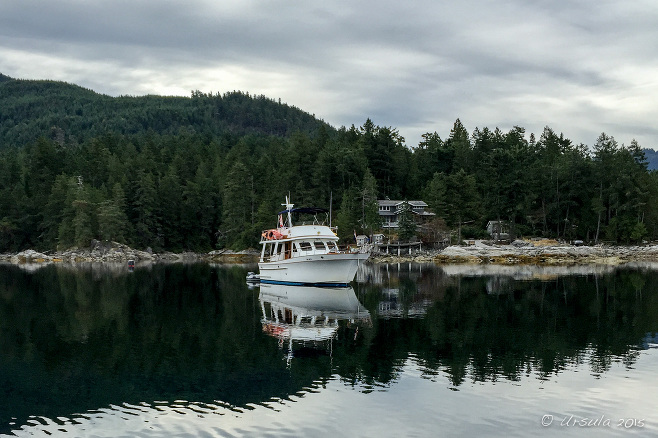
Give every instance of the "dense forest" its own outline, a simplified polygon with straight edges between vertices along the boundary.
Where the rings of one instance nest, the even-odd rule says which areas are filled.
[[[436,132],[425,134],[419,145],[408,147],[395,128],[378,126],[368,119],[361,126],[336,129],[297,108],[267,98],[240,92],[220,94],[192,92],[191,97],[111,97],[61,82],[16,80],[0,75],[0,252],[29,248],[49,250],[88,245],[92,239],[112,240],[158,251],[205,251],[216,248],[240,249],[257,245],[261,230],[275,225],[276,214],[285,195],[290,193],[295,204],[328,207],[332,199],[335,223],[341,236],[348,239],[355,232],[371,233],[381,227],[375,199],[423,199],[437,215],[422,238],[433,240],[432,230],[460,229],[462,237],[483,236],[487,220],[508,220],[513,235],[626,243],[658,238],[658,174],[648,170],[645,152],[635,141],[621,146],[612,136],[602,133],[591,147],[574,143],[547,126],[538,138],[518,126],[505,133],[499,129],[477,128],[470,133],[458,119],[444,139]]]

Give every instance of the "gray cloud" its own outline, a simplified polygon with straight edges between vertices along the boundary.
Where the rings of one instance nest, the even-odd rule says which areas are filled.
[[[516,124],[539,135],[546,124],[578,143],[592,144],[602,130],[626,145],[635,137],[644,147],[658,147],[656,131],[658,82],[654,77],[658,61],[658,4],[650,0],[629,3],[619,0],[547,1],[509,0],[505,1],[467,0],[460,2],[417,1],[410,4],[392,1],[312,3],[300,0],[240,1],[134,1],[25,0],[0,3],[0,72],[14,77],[56,79],[76,83],[106,94],[188,94],[193,89],[221,92],[239,89],[284,100],[338,126],[360,125],[369,117],[379,125],[396,127],[411,146],[416,145],[424,132],[436,131],[445,138],[458,116],[470,131],[477,127],[509,129]]]

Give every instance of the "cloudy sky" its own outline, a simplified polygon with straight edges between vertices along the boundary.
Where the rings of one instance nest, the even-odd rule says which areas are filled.
[[[636,138],[642,147],[658,148],[658,0],[420,0],[416,1],[202,0],[3,0],[0,4],[0,73],[16,78],[65,80],[110,95],[164,94],[189,96],[196,89],[206,92],[246,91],[275,98],[309,112],[337,127],[363,124],[370,117],[376,125],[396,127],[409,146],[416,146],[423,133],[436,131],[444,139],[458,117],[471,133],[475,127],[500,128],[505,131],[518,124],[539,136],[546,125],[577,143],[593,144],[601,131],[613,136],[621,144]]]

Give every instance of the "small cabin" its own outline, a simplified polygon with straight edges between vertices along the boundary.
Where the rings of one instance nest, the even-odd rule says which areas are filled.
[[[509,223],[505,221],[489,221],[487,224],[487,231],[492,238],[496,240],[510,240],[510,230]]]

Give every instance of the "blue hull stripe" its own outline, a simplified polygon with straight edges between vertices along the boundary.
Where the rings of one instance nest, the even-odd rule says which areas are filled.
[[[301,286],[329,287],[348,287],[350,283],[319,283],[297,282],[281,281],[273,280],[269,280],[261,279],[261,283],[282,285]]]

